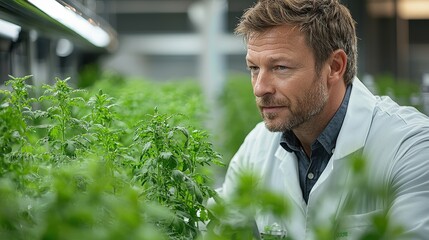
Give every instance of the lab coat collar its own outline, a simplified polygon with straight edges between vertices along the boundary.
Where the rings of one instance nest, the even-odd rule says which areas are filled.
[[[364,147],[371,124],[376,101],[375,97],[356,76],[353,81],[353,85],[348,107],[344,121],[339,134],[334,152],[327,166],[313,188],[312,192],[328,178],[337,164],[335,162],[348,159],[353,154],[358,154],[362,149]]]
[[[359,150],[364,146],[371,124],[376,101],[375,97],[356,76],[353,82],[352,90],[346,115],[342,127],[338,136],[336,147],[332,159],[341,159]]]

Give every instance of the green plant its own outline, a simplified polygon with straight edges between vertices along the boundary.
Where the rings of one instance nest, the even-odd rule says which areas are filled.
[[[151,201],[155,201],[172,210],[176,216],[175,220],[171,222],[158,222],[157,225],[170,230],[170,239],[193,239],[199,234],[199,224],[208,220],[208,216],[204,203],[204,199],[215,196],[215,191],[208,186],[209,182],[209,178],[204,174],[199,173],[197,168],[214,163],[221,164],[219,155],[212,150],[212,145],[206,142],[207,136],[205,132],[197,130],[188,131],[186,128],[169,125],[170,116],[159,114],[156,108],[154,113],[151,117],[150,123],[140,122],[135,133],[134,143],[132,148],[140,151],[140,161],[135,162],[135,179],[144,187],[147,200]]]
[[[31,103],[35,101],[35,99],[30,97],[30,90],[32,87],[25,82],[31,77],[29,76],[22,78],[17,78],[11,77],[11,80],[7,81],[6,86],[11,86],[11,91],[4,90],[0,90],[1,98],[0,112],[1,116],[0,121],[1,134],[0,139],[0,152],[3,157],[5,153],[10,153],[14,147],[21,148],[26,144],[26,138],[25,134],[27,130],[27,121],[29,118],[29,112],[31,112]]]
[[[32,86],[25,83],[31,77],[15,78],[10,75],[10,80],[6,82],[6,86],[10,86],[10,90],[0,90],[0,177],[6,177],[20,186],[32,181],[32,178],[27,177],[29,167],[34,159],[32,154],[33,148],[29,140],[31,128],[28,124],[32,116],[32,111],[31,104],[36,101],[31,95]]]
[[[87,139],[81,133],[86,131],[87,123],[74,116],[74,111],[86,102],[80,95],[85,91],[78,89],[74,89],[67,84],[69,78],[62,80],[57,78],[55,85],[44,85],[43,87],[45,90],[43,94],[39,99],[40,102],[47,101],[49,102],[44,104],[49,106],[44,113],[42,110],[38,115],[45,117],[52,121],[44,125],[38,127],[47,129],[47,136],[41,139],[42,142],[47,142],[49,145],[49,151],[57,154],[53,154],[53,161],[61,161],[63,157],[71,157],[75,156],[77,148],[87,148]]]
[[[111,165],[112,167],[121,165],[119,159],[123,156],[128,156],[126,153],[126,149],[123,145],[120,140],[125,131],[115,128],[113,124],[118,121],[116,113],[114,109],[117,105],[114,99],[106,94],[100,89],[99,92],[88,100],[87,104],[90,108],[90,114],[84,117],[88,122],[89,127],[88,128],[89,134],[92,138],[92,151],[96,153],[101,153],[100,157],[102,158],[105,163]]]
[[[201,113],[197,104],[176,110],[193,109],[188,113],[167,115],[156,112],[152,115],[147,112],[148,106],[129,111],[128,106],[117,106],[123,103],[141,104],[145,101],[136,98],[132,101],[125,101],[123,97],[119,103],[99,89],[93,96],[90,91],[74,89],[68,85],[68,79],[59,79],[52,85],[44,85],[43,96],[31,99],[28,90],[33,87],[25,84],[26,78],[10,78],[11,91],[2,89],[0,100],[0,124],[3,135],[1,141],[2,146],[0,184],[0,239],[76,239],[80,238],[99,239],[180,239],[197,238],[199,222],[208,220],[203,203],[216,192],[211,188],[207,165],[220,162],[219,156],[212,148],[206,132],[189,127],[182,127],[177,123],[196,112]],[[149,95],[158,90],[153,87],[139,97]],[[164,164],[174,158],[176,165]],[[165,93],[174,92],[180,90],[169,88]],[[170,96],[169,105],[177,100]],[[146,147],[149,142],[156,148]]]

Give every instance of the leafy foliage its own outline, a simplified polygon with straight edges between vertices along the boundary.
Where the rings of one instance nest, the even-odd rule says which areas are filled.
[[[204,202],[216,193],[210,186],[210,176],[205,168],[212,164],[220,164],[220,156],[212,148],[206,132],[189,127],[181,126],[177,116],[185,117],[177,112],[161,115],[158,110],[153,111],[139,103],[144,112],[136,112],[135,116],[113,98],[100,90],[91,95],[92,90],[86,91],[70,87],[67,80],[56,79],[55,85],[43,85],[43,95],[37,98],[30,98],[32,86],[25,84],[29,77],[19,78],[12,77],[7,83],[11,90],[1,90],[0,115],[1,143],[0,174],[0,239],[192,239],[198,236],[200,223],[209,220]],[[143,115],[140,121],[131,122]],[[191,106],[196,112],[198,106]],[[156,92],[155,88],[146,91]]]
[[[170,228],[184,239],[191,239],[196,237],[199,229],[198,224],[208,220],[204,204],[204,200],[215,195],[214,190],[208,187],[209,181],[206,175],[197,171],[200,166],[208,165],[212,162],[219,164],[220,156],[212,150],[211,145],[204,141],[207,137],[206,133],[198,130],[194,130],[190,132],[185,128],[177,126],[173,126],[168,123],[169,116],[161,114],[155,109],[155,113],[151,116],[151,120],[148,125],[144,122],[140,122],[135,133],[133,148],[141,150],[139,160],[133,164],[135,169],[135,180],[143,186],[147,200],[157,202],[173,211],[177,217],[173,222],[157,222],[158,226]]]

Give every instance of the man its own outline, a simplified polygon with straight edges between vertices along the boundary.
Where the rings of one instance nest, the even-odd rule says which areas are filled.
[[[246,62],[250,71],[254,94],[264,123],[258,124],[248,136],[230,163],[222,189],[222,196],[227,197],[232,195],[242,173],[252,170],[260,179],[259,185],[280,194],[290,201],[290,215],[277,219],[272,215],[259,214],[255,217],[259,231],[263,232],[266,226],[279,226],[293,239],[318,239],[316,232],[329,228],[336,239],[357,239],[377,231],[376,219],[384,215],[385,221],[379,229],[386,231],[384,239],[391,239],[388,234],[394,233],[397,239],[427,239],[429,235],[429,133],[429,118],[412,108],[399,106],[389,98],[374,96],[360,81],[356,76],[357,43],[354,22],[347,8],[335,0],[261,0],[244,13],[236,31],[245,38],[247,46]]]

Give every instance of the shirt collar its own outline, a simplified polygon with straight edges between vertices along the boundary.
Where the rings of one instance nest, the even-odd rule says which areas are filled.
[[[316,140],[311,146],[312,150],[316,147],[319,142],[327,152],[331,155],[336,145],[336,141],[346,114],[351,92],[352,85],[351,84],[347,86],[345,95],[343,100],[339,108],[324,130],[322,132]],[[283,148],[289,152],[295,152],[300,151],[301,145],[299,141],[295,135],[292,131],[287,131],[282,134],[280,144]]]

